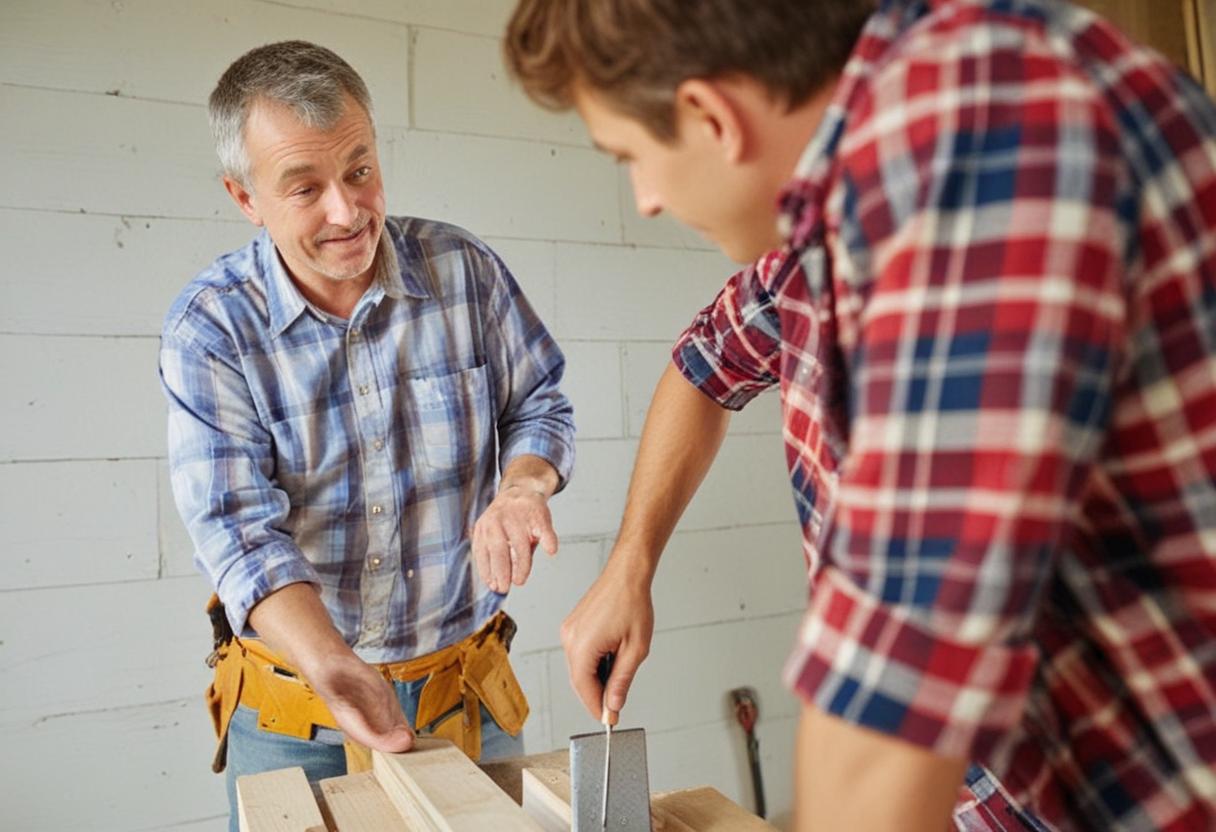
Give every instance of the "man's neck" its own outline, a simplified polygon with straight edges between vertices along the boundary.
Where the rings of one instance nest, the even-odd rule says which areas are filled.
[[[324,282],[319,286],[310,285],[292,276],[293,281],[307,301],[319,309],[338,318],[349,319],[358,303],[372,282],[375,271],[375,262],[364,275],[347,280],[320,279]]]
[[[280,260],[287,274],[306,301],[327,314],[343,319],[350,319],[355,308],[373,282],[378,270],[381,255],[378,251],[370,267],[362,274],[354,278],[339,280],[320,275],[312,274],[302,277],[292,270],[280,254]]]
[[[774,167],[786,181],[795,175],[797,166],[812,139],[818,131],[828,108],[836,93],[839,81],[837,76],[817,90],[808,100],[778,117],[778,129],[771,131],[769,137],[769,149],[779,161]]]

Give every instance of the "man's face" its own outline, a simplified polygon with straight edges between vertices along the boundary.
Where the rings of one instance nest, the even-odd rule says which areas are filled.
[[[262,99],[251,107],[243,139],[250,164],[249,189],[226,177],[225,185],[248,218],[257,225],[266,227],[293,278],[323,292],[327,281],[348,281],[369,278],[384,221],[385,201],[373,130],[368,116],[358,103],[348,97],[343,116],[328,130],[305,127],[289,107]]]
[[[637,210],[641,216],[652,217],[664,210],[718,246],[727,256],[739,262],[750,262],[780,244],[776,203],[785,175],[775,177],[756,165],[741,165],[724,155],[721,142],[697,116],[684,116],[677,108],[677,137],[671,144],[658,141],[641,122],[618,111],[593,92],[579,87],[574,95],[576,107],[597,147],[628,166]]]

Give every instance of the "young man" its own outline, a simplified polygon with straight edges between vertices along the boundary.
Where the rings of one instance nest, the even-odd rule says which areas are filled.
[[[652,636],[651,580],[666,539],[711,462],[729,416],[764,388],[781,384],[787,457],[811,581],[811,598],[785,677],[805,703],[796,751],[799,828],[942,830],[953,816],[961,829],[1216,829],[1216,109],[1195,83],[1088,12],[1050,0],[886,0],[867,18],[858,0],[618,0],[522,0],[507,31],[507,63],[532,96],[550,107],[577,107],[597,145],[629,166],[639,213],[670,211],[740,261],[760,260],[734,277],[680,338],[651,405],[618,538],[605,570],[562,626],[572,683],[590,712],[620,708]],[[602,692],[593,673],[600,654],[616,652],[615,674]]]
[[[209,698],[221,743],[215,770],[227,764],[230,801],[238,775],[301,764],[311,780],[345,773],[343,735],[354,745],[399,752],[412,746],[411,726],[455,740],[473,759],[518,754],[527,704],[506,658],[514,625],[500,609],[509,587],[527,579],[535,543],[554,553],[558,545],[546,501],[570,476],[573,459],[572,408],[558,389],[564,358],[499,258],[471,234],[443,223],[387,216],[368,91],[351,66],[327,49],[293,40],[253,49],[226,69],[209,101],[226,190],[243,214],[262,230],[248,246],[219,258],[188,285],[168,313],[162,339],[161,374],[169,402],[169,449],[175,498],[197,549],[196,561],[217,587],[215,677]]]

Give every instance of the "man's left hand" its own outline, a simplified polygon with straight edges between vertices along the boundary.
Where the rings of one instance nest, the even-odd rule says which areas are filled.
[[[557,553],[558,542],[548,505],[549,490],[545,481],[528,477],[513,477],[510,466],[505,474],[498,494],[473,527],[472,548],[474,561],[481,579],[495,592],[506,593],[512,584],[522,586],[530,574],[533,552],[537,542],[551,556]]]

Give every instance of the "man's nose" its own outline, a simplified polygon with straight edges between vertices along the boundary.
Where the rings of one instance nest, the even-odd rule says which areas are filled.
[[[652,189],[637,175],[636,168],[630,167],[630,177],[635,199],[635,204],[638,214],[644,217],[654,217],[662,211],[662,204],[656,192]]]
[[[354,192],[340,184],[328,189],[325,202],[326,220],[328,224],[344,228],[349,228],[359,215]]]

